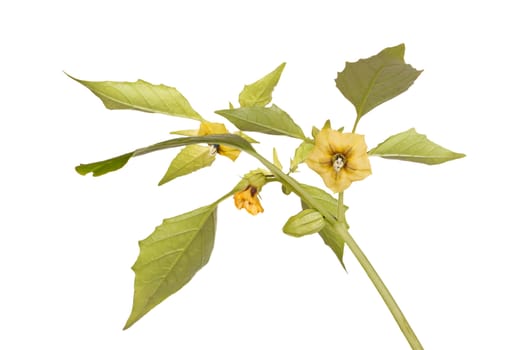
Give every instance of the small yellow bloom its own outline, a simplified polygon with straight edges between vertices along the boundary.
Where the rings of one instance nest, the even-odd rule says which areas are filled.
[[[251,215],[256,215],[265,211],[262,207],[257,195],[258,190],[255,186],[249,185],[245,190],[238,192],[234,194],[234,198],[235,206],[239,209],[245,208]]]
[[[328,128],[324,128],[318,133],[315,139],[315,146],[306,161],[307,165],[321,176],[326,186],[334,192],[339,192],[343,191],[350,186],[352,182],[364,179],[371,174],[371,168],[367,152],[367,148],[363,135],[352,133],[343,133]]]
[[[224,124],[220,123],[215,123],[204,121],[201,124],[197,134],[198,136],[202,136],[220,134],[227,134],[229,133]],[[232,161],[236,160],[240,153],[240,151],[233,147],[221,145],[209,145],[212,149],[212,153],[216,152],[231,159]]]

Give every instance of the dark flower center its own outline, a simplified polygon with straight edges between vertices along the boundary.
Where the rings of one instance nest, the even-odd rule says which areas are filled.
[[[345,156],[339,153],[337,154],[335,154],[332,158],[332,165],[335,171],[338,172],[345,166],[346,160]]]
[[[209,145],[210,149],[209,152],[211,157],[212,156],[213,156],[217,154],[219,148],[219,144],[211,144]]]

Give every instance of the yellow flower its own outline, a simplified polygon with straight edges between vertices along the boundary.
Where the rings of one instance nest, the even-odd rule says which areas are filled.
[[[339,192],[343,191],[350,186],[352,182],[364,179],[371,174],[371,169],[366,146],[363,135],[352,133],[343,133],[328,128],[320,130],[315,139],[315,145],[312,151],[309,155],[306,161],[307,165],[321,176],[326,186],[334,192]]]
[[[201,124],[197,134],[198,136],[202,136],[218,134],[227,134],[229,133],[224,124],[220,123],[215,123],[204,121]],[[239,150],[233,147],[215,144],[209,146],[212,147],[212,151],[220,154],[229,158],[234,162],[241,152]]]
[[[250,214],[255,215],[264,211],[258,198],[257,193],[258,191],[256,187],[249,184],[243,191],[238,192],[234,194],[234,198],[235,206],[239,209],[245,208]]]

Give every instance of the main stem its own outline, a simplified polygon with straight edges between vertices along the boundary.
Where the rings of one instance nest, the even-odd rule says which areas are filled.
[[[323,205],[319,205],[317,200],[304,190],[296,180],[284,173],[261,155],[254,151],[247,151],[263,164],[281,181],[286,184],[311,207],[317,209],[335,229],[337,233],[345,242],[365,271],[382,298],[398,325],[413,350],[423,350],[422,346],[396,302],[383,282],[365,255],[349,233],[347,229],[346,222],[344,215],[344,209],[343,196],[342,192],[339,193],[338,204],[337,217],[335,218],[325,209]]]
[[[342,237],[358,261],[365,271],[388,308],[408,342],[413,350],[423,350],[422,346],[407,320],[386,286],[366,256],[353,238],[349,233],[346,227],[344,213],[343,192],[340,191],[338,201],[338,213],[336,229],[338,234]]]

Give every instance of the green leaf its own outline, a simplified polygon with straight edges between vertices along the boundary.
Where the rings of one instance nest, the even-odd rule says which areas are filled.
[[[124,328],[127,329],[162,301],[182,288],[209,260],[214,244],[216,225],[216,203],[209,206],[203,207],[181,215],[164,220],[149,237],[139,242],[140,252],[139,256],[132,268],[135,273],[133,308]]]
[[[331,214],[335,217],[337,213],[338,205],[338,201],[331,195],[327,192],[317,187],[304,184],[301,184],[301,188],[310,194],[316,201],[317,205],[322,206],[327,212]],[[349,208],[345,205],[345,211]]]
[[[165,149],[200,143],[209,144],[222,144],[235,147],[241,150],[253,153],[255,151],[248,141],[240,136],[231,134],[225,134],[221,135],[212,135],[193,137],[185,137],[168,140],[146,147],[138,149],[133,152],[102,161],[86,164],[82,164],[76,167],[77,172],[84,176],[92,171],[94,176],[99,176],[122,168],[130,158]]]
[[[106,108],[111,109],[126,109],[137,110],[145,112],[160,113],[193,119],[201,121],[203,119],[191,106],[184,96],[175,88],[163,85],[154,85],[142,80],[138,80],[135,82],[122,82],[102,81],[98,82],[81,80],[68,75],[68,76],[86,87],[102,100]]]
[[[210,148],[205,146],[195,145],[189,145],[182,149],[172,161],[167,171],[159,183],[159,186],[164,184],[178,177],[186,175],[200,169],[211,165],[215,159],[215,156],[210,153]]]
[[[78,165],[75,169],[80,175],[85,175],[89,173],[93,173],[93,176],[100,176],[110,172],[115,171],[123,167],[135,153],[131,152],[126,154],[125,154],[106,160],[93,163],[86,164],[82,164]]]
[[[325,226],[326,222],[321,214],[317,210],[313,209],[305,209],[299,213],[289,218],[286,223],[283,227],[283,232],[289,235],[296,237],[300,237],[311,234],[319,232]]]
[[[243,107],[235,109],[221,110],[214,112],[226,118],[238,128],[244,131],[253,131],[275,135],[285,135],[300,139],[304,139],[305,137],[301,129],[288,114],[273,104],[271,107]]]
[[[326,221],[326,225],[319,232],[319,234],[323,240],[332,250],[338,259],[343,268],[346,270],[343,259],[345,241],[337,232],[333,225]],[[337,207],[338,205],[337,200],[328,193],[323,190],[316,187],[303,184],[301,184],[301,188],[310,194],[314,199],[318,205],[323,207],[328,213],[335,217],[337,213]],[[302,205],[303,209],[309,209],[309,207],[303,200]],[[345,206],[345,213],[348,208],[349,207]]]
[[[282,72],[285,66],[284,62],[273,71],[257,81],[249,85],[245,85],[243,90],[239,96],[239,102],[241,107],[249,107],[258,106],[263,107],[270,103],[272,99],[272,91],[279,81]]]
[[[378,54],[374,56],[354,62],[347,62],[343,71],[338,73],[336,80],[336,86],[341,92],[354,106],[356,110],[358,119],[377,106],[393,98],[407,90],[422,72],[417,70],[405,63],[404,58],[405,45],[403,44],[397,46],[384,49]]]
[[[343,258],[345,243],[344,239],[337,234],[337,231],[333,225],[327,222],[325,226],[319,233],[325,244],[329,246],[332,250],[336,256],[340,263],[343,268],[346,272],[346,267],[344,263]]]
[[[283,167],[280,161],[279,160],[276,148],[274,146],[273,151],[273,161],[274,165],[278,167],[281,171]]]
[[[312,129],[311,134],[314,139],[315,139],[320,130],[317,127],[313,126]]]
[[[429,140],[425,135],[417,133],[415,129],[412,128],[408,130],[392,136],[387,139],[376,147],[368,152],[370,156],[379,156],[388,159],[394,159],[422,163],[430,165],[438,164],[452,160],[465,157],[465,154],[457,153],[449,150]]]
[[[313,140],[309,139],[307,139],[301,143],[295,151],[294,158],[291,160],[290,165],[290,170],[291,172],[295,172],[300,164],[304,162],[307,158],[312,150],[313,150],[314,146]]]
[[[259,143],[259,142],[251,137],[245,133],[244,133],[241,131],[236,131],[232,134],[238,135],[245,139],[247,141],[251,143]]]
[[[169,133],[171,134],[186,136],[198,136],[198,130],[194,129],[189,129],[191,130],[183,130],[173,131]]]

